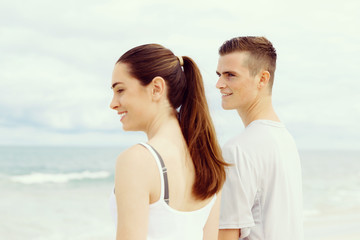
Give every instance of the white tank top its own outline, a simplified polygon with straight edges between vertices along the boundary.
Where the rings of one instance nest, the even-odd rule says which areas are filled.
[[[162,161],[160,157],[154,149],[149,145],[145,143],[139,143],[148,149],[155,159],[159,170],[161,182],[161,191],[159,200],[149,205],[149,218],[147,240],[203,240],[203,229],[209,216],[211,210],[216,200],[216,194],[207,205],[200,209],[186,212],[175,210],[168,205],[165,200],[165,184],[168,180],[164,181],[164,174],[166,176],[166,168],[163,168],[161,163]],[[112,190],[110,201],[111,208],[116,223],[117,221],[117,211],[115,195]]]

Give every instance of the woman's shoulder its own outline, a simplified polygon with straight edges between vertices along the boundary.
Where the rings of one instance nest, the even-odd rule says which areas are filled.
[[[118,156],[116,161],[115,178],[115,185],[119,187],[124,184],[124,187],[131,186],[132,181],[137,187],[142,186],[148,188],[153,181],[151,179],[155,176],[154,172],[157,171],[157,167],[156,163],[152,158],[151,153],[144,147],[138,144],[131,147],[127,149]]]
[[[143,146],[139,144],[136,144],[122,152],[117,158],[116,163],[117,166],[126,167],[137,167],[145,165],[152,165],[152,161],[150,161],[152,157],[151,153]]]

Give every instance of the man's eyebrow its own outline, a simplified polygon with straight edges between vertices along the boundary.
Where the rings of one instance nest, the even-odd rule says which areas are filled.
[[[111,89],[113,89],[116,85],[121,84],[123,84],[123,82],[114,82],[116,83],[112,84]]]
[[[233,74],[231,75],[236,75],[238,74],[234,71],[226,71],[222,73],[224,75]],[[217,70],[216,73],[219,77],[221,75],[221,72],[220,74]]]

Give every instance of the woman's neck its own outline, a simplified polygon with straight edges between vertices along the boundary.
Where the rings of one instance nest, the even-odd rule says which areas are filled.
[[[164,113],[162,114],[158,114],[149,126],[145,132],[147,135],[149,141],[152,139],[160,137],[164,137],[168,139],[179,138],[180,134],[182,139],[182,132],[178,121],[175,114],[171,113]]]

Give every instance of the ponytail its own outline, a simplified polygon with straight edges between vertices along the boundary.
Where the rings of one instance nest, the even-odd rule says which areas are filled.
[[[221,150],[218,143],[214,127],[210,115],[206,99],[202,77],[198,67],[192,59],[188,57],[183,57],[184,64],[183,69],[185,74],[187,89],[183,99],[179,114],[179,118],[180,126],[188,147],[195,169],[195,182],[193,188],[194,195],[201,199],[205,199],[210,197],[221,189],[226,177],[226,175],[224,167],[227,166],[222,157]]]
[[[149,84],[154,77],[160,76],[164,78],[169,89],[168,94],[169,101],[173,109],[180,109],[178,117],[180,126],[185,140],[187,144],[195,169],[195,182],[193,186],[193,194],[200,199],[205,199],[211,197],[221,189],[226,177],[225,168],[228,164],[224,162],[221,154],[221,150],[217,141],[215,130],[210,115],[205,95],[202,77],[198,68],[194,61],[188,57],[177,57],[169,50],[158,44],[146,44],[131,49],[120,57],[118,61],[127,64],[131,75],[140,81],[141,84],[145,86]]]

